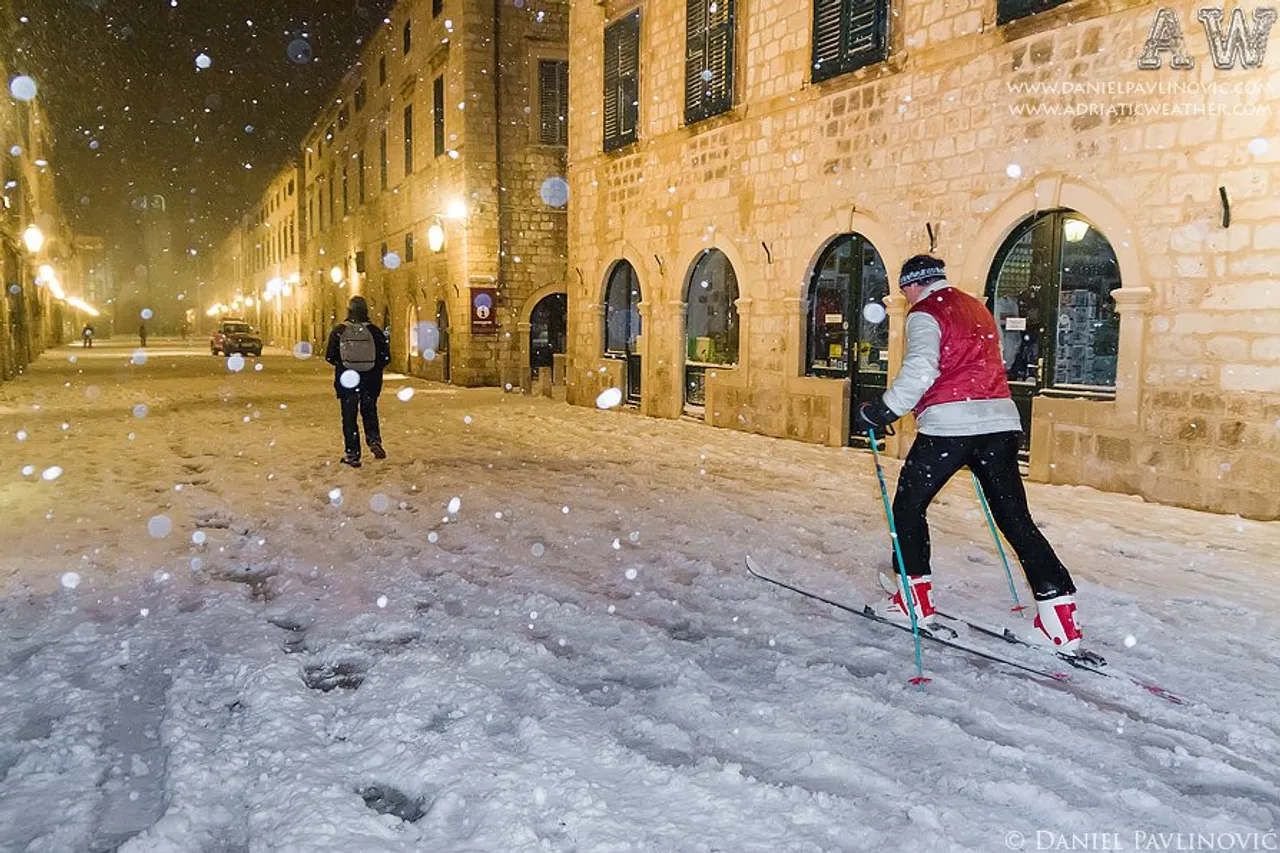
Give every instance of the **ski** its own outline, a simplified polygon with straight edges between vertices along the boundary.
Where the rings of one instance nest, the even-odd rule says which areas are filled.
[[[1064,662],[1077,669],[1104,677],[1126,680],[1148,692],[1174,704],[1187,705],[1188,701],[1164,688],[1110,666],[1102,656],[1092,651],[1086,651],[1076,655],[1063,654],[1048,646],[1028,639],[1007,627],[989,625],[964,616],[953,614],[939,610],[936,615],[957,624],[966,626],[971,631],[1015,645],[1035,650],[1039,654],[1052,655],[1054,659]],[[896,583],[881,572],[879,576],[880,585],[890,594],[896,591]]]
[[[922,639],[1010,668],[1041,678],[1060,683],[1070,679],[1070,674],[1021,662],[968,644],[956,639],[950,639],[921,627],[919,633]],[[895,628],[912,634],[911,625],[900,623],[877,614],[869,605],[860,607],[836,601],[764,574],[749,555],[746,559],[746,568],[750,574],[761,580],[876,623]]]
[[[1077,656],[1062,654],[1047,646],[1027,639],[1008,627],[988,625],[966,617],[938,611],[940,617],[966,626],[974,632],[1002,640],[1010,644],[1033,649],[1039,653],[1051,655],[1077,669],[1105,677],[1126,680],[1151,694],[1177,705],[1187,705],[1188,701],[1164,688],[1110,666],[1104,659],[1094,653]]]

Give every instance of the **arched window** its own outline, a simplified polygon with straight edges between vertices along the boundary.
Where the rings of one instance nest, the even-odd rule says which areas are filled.
[[[687,337],[685,398],[688,405],[701,407],[705,401],[705,374],[708,367],[736,365],[738,360],[739,327],[736,303],[739,291],[735,272],[727,257],[718,249],[703,250],[691,273],[686,288],[686,333]]]
[[[857,412],[858,404],[881,397],[887,386],[889,327],[883,302],[889,291],[888,275],[883,260],[873,244],[859,233],[839,235],[825,248],[815,264],[808,292],[808,323],[806,373],[813,376],[851,380],[851,411]],[[858,439],[861,434],[851,430],[851,436]]]
[[[541,367],[553,367],[555,354],[560,354],[566,352],[567,326],[567,298],[565,293],[552,293],[542,298],[533,309],[530,321],[531,327],[530,366],[535,373]]]
[[[641,321],[638,307],[641,300],[640,286],[635,270],[629,262],[622,260],[615,265],[609,277],[606,287],[605,310],[605,330],[604,347],[607,354],[624,355],[634,352],[636,339],[641,333]]]
[[[1059,393],[1104,394],[1114,391],[1120,326],[1111,291],[1121,286],[1118,261],[1109,241],[1091,222],[1072,210],[1056,210],[1031,218],[1015,229],[998,252],[988,277],[987,299],[1000,331],[1004,361],[1013,396],[1023,414],[1024,434],[1029,436],[1031,397],[1042,390],[1056,389]]]

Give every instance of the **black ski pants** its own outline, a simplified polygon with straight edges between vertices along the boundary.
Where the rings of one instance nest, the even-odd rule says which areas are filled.
[[[926,515],[929,504],[948,481],[963,467],[968,466],[976,475],[989,504],[996,524],[1017,555],[1032,591],[1041,600],[1065,593],[1075,593],[1075,588],[1070,575],[1030,516],[1025,491],[1018,467],[1019,432],[1004,432],[984,435],[946,437],[918,434],[901,471],[893,504],[893,513],[904,564],[908,576],[930,575],[930,540]]]
[[[341,408],[345,451],[347,455],[357,457],[361,456],[361,438],[357,418],[358,414],[363,422],[366,441],[370,446],[380,444],[380,427],[377,406],[378,394],[358,388],[343,392],[339,397]]]

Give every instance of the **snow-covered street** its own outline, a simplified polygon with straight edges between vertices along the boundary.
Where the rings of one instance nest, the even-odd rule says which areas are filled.
[[[0,387],[0,850],[201,853],[303,851],[792,851],[1080,849],[1045,845],[1096,832],[1134,850],[1147,833],[1233,834],[1245,849],[1276,849],[1280,821],[1280,525],[1154,505],[1084,488],[1027,484],[1032,511],[1078,581],[1088,642],[1114,662],[1191,700],[1181,708],[1117,680],[1080,673],[1058,685],[926,645],[928,686],[916,689],[910,637],[751,579],[742,558],[844,602],[871,601],[890,562],[881,502],[870,455],[610,411],[589,410],[494,389],[466,390],[389,376],[381,404],[387,459],[345,469],[330,368],[278,349],[233,371],[200,341],[160,343],[137,360],[127,341],[49,351],[23,378]],[[930,513],[940,607],[1007,622],[1007,584],[968,479],[958,476]]]

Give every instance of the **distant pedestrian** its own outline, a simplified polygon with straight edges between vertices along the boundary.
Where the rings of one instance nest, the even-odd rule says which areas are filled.
[[[145,322],[140,324],[139,330],[140,346],[144,349],[147,345],[147,327]]]
[[[94,329],[91,324],[86,324],[82,331],[82,340],[84,348],[91,348],[93,344]]]
[[[362,296],[353,296],[349,302],[346,320],[334,327],[329,336],[325,358],[335,369],[334,387],[341,407],[345,454],[341,463],[357,468],[361,466],[361,438],[356,415],[363,421],[365,439],[373,456],[379,460],[386,457],[381,441],[377,402],[381,392],[384,368],[390,363],[390,348],[385,332],[370,321],[367,301]]]

